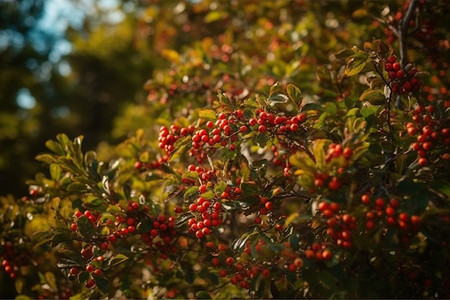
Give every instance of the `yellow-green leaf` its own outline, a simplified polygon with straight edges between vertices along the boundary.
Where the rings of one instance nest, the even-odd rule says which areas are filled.
[[[169,49],[164,49],[161,54],[162,54],[163,57],[171,62],[176,63],[180,63],[181,61],[181,59],[179,55],[176,51]]]
[[[369,61],[369,57],[367,53],[363,52],[357,52],[348,60],[346,68],[344,74],[348,77],[356,75],[360,73],[364,68]]]
[[[386,100],[384,94],[382,90],[378,89],[374,90],[369,89],[365,91],[364,91],[359,98],[360,101],[367,101],[373,104],[383,104],[385,101]]]
[[[200,110],[199,112],[199,116],[200,118],[212,121],[215,121],[217,119],[216,112],[212,110],[206,109],[204,110]]]
[[[57,288],[56,283],[56,279],[53,273],[51,272],[46,272],[44,276],[45,276],[45,279],[48,284],[54,290],[58,289]]]
[[[293,84],[289,84],[287,87],[287,94],[290,99],[298,106],[300,106],[302,102],[302,94],[299,88]]]

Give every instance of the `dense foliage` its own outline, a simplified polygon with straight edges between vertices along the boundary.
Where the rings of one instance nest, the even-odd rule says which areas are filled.
[[[49,168],[48,174],[38,174],[29,184],[29,195],[18,200],[3,196],[1,221],[2,275],[10,277],[20,298],[88,297],[173,298],[450,298],[450,280],[448,276],[450,231],[449,172],[448,27],[446,20],[449,5],[443,2],[411,1],[406,2],[234,1],[169,2],[165,4],[151,3],[142,14],[140,33],[153,41],[153,51],[166,59],[145,85],[149,97],[144,102],[127,106],[116,120],[115,134],[130,136],[114,148],[104,147],[95,152],[82,149],[83,136],[72,139],[63,133],[45,144],[49,151],[36,157]]]

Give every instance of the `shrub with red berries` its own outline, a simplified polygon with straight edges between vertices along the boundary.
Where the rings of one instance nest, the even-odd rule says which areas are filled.
[[[379,35],[378,26],[393,26],[402,33],[402,23],[440,8],[422,1],[411,1],[402,8],[396,3],[370,3],[379,14],[376,25],[364,25],[370,35],[360,30],[354,38],[361,46],[350,45],[350,23],[369,17],[368,7],[356,8],[350,21],[336,12],[321,27],[308,12],[324,12],[320,3],[299,1],[261,2],[262,10],[249,4],[216,2],[183,2],[174,13],[210,22],[198,32],[216,32],[218,23],[225,22],[228,29],[176,50],[166,49],[163,54],[170,62],[170,67],[158,71],[154,80],[146,84],[150,100],[143,105],[152,126],[139,129],[103,158],[102,154],[82,149],[82,137],[71,139],[63,133],[46,143],[48,152],[37,155],[38,160],[49,167],[47,174],[38,174],[30,183],[29,195],[17,200],[2,197],[0,253],[4,278],[14,283],[17,294],[37,298],[302,298],[444,298],[449,296],[450,279],[448,275],[449,200],[449,106],[446,69],[428,71],[431,63],[406,38],[412,34],[410,26],[402,35],[402,52],[393,39],[386,45],[382,36],[369,42],[367,38]],[[333,54],[322,42],[327,37],[343,50]],[[241,9],[249,14],[246,35],[241,34]],[[182,31],[187,35],[195,24],[186,23]],[[273,6],[284,13],[272,17]]]

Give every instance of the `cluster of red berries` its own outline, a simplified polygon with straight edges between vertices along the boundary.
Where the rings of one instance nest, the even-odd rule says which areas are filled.
[[[250,264],[244,265],[240,263],[235,264],[235,260],[232,256],[227,256],[223,261],[218,257],[213,257],[211,260],[212,265],[215,267],[225,264],[219,271],[219,277],[229,277],[231,283],[245,289],[250,289],[250,282],[253,278],[261,273],[265,277],[270,276],[270,270],[266,269],[261,270],[260,266],[256,264]]]
[[[279,145],[281,149],[282,153],[280,153],[279,148],[274,145],[271,146],[271,150],[273,154],[273,156],[272,161],[275,166],[280,166],[285,169],[283,169],[283,174],[286,178],[290,176],[290,172],[291,166],[289,162],[289,156],[297,151],[298,147],[298,145],[294,144],[290,145],[286,145],[280,141]]]
[[[267,197],[261,196],[259,200],[260,209],[259,210],[258,215],[255,219],[254,222],[257,224],[261,224],[262,220],[260,215],[267,215],[272,209],[273,211],[274,206],[273,202],[268,199]]]
[[[228,249],[226,245],[222,243],[218,245],[218,253],[214,253],[211,259],[211,264],[216,268],[220,267],[219,272],[219,277],[230,277],[230,281],[233,285],[237,285],[245,289],[250,289],[250,284],[249,279],[250,279],[259,274],[261,268],[257,265],[244,265],[240,263],[235,264],[235,258],[232,256],[228,256],[225,254]],[[213,250],[217,250],[216,245],[212,242],[207,242],[205,246]],[[268,274],[264,272],[263,277],[264,275],[268,276]]]
[[[195,130],[195,126],[191,125],[186,128],[185,127],[181,128],[174,124],[170,126],[170,130],[165,126],[161,126],[158,140],[158,144],[159,148],[164,149],[167,155],[170,155],[174,149],[174,143],[181,137],[186,136],[193,133]]]
[[[272,131],[276,134],[283,134],[289,132],[294,132],[299,130],[299,124],[303,123],[306,119],[306,114],[302,113],[292,117],[289,117],[281,115],[275,115],[272,113],[268,113],[259,109],[255,112],[257,117],[249,119],[248,124],[252,127],[257,127],[258,132],[264,133],[268,130]]]
[[[340,174],[344,173],[347,162],[353,155],[353,150],[349,147],[343,148],[341,144],[335,143],[329,144],[325,158],[325,162],[329,163],[333,160],[342,157],[344,158],[342,166],[337,169],[337,173]],[[340,188],[342,184],[341,180],[336,176],[331,176],[328,174],[316,173],[314,180],[314,186],[317,188],[321,188],[325,186],[332,190],[336,190]]]
[[[222,205],[220,200],[215,198],[209,200],[201,196],[189,205],[190,212],[194,214],[194,217],[190,218],[188,222],[189,230],[190,232],[194,233],[197,238],[201,239],[207,236],[211,233],[211,229],[218,226],[222,223],[221,213],[222,209]],[[203,191],[204,184],[198,189]]]
[[[353,150],[349,147],[343,148],[341,144],[335,143],[333,143],[329,145],[325,158],[325,161],[328,162],[335,158],[342,156],[346,159],[344,160],[349,160],[353,154]]]
[[[177,236],[177,232],[175,229],[175,224],[176,218],[171,216],[172,217],[166,217],[165,215],[161,215],[158,217],[152,217],[152,229],[148,233],[144,233],[141,235],[142,239],[149,247],[153,249],[161,252],[160,259],[167,259],[167,253],[177,253],[177,248],[172,244]]]
[[[332,258],[332,254],[330,250],[328,249],[326,244],[316,242],[309,246],[305,249],[304,254],[307,259],[317,261],[326,261],[331,259]]]
[[[398,213],[399,201],[396,197],[389,200],[389,204],[383,197],[379,197],[373,200],[370,194],[366,193],[361,196],[361,202],[366,205],[370,206],[372,209],[366,212],[365,216],[366,220],[365,226],[367,230],[372,230],[376,226],[377,218],[380,221],[386,220],[385,221],[388,226],[397,226],[404,231],[415,232],[419,231],[420,217],[416,215],[410,215],[404,212]]]
[[[407,133],[411,136],[417,136],[417,140],[411,144],[412,149],[418,153],[418,165],[424,166],[429,164],[429,159],[427,154],[432,150],[439,144],[450,145],[450,128],[446,127],[440,129],[441,124],[434,118],[435,106],[432,104],[424,108],[423,106],[418,106],[412,111],[414,123],[410,122],[407,123],[406,128]],[[445,153],[442,158],[449,157]]]
[[[406,94],[410,92],[416,92],[420,90],[421,82],[416,76],[418,71],[415,67],[414,69],[411,64],[408,64],[403,68],[397,60],[396,56],[392,55],[393,56],[388,57],[385,65],[385,69],[388,73],[390,81],[390,87],[393,93],[401,95]]]
[[[330,203],[322,201],[318,205],[318,209],[327,220],[327,228],[326,232],[335,243],[339,246],[346,248],[350,248],[352,245],[352,233],[355,229],[357,225],[355,217],[348,214],[337,213],[340,211],[339,203],[331,202]]]
[[[12,262],[6,259],[3,259],[2,262],[2,266],[4,269],[4,271],[8,274],[10,278],[15,279],[17,275],[16,274],[17,269]]]
[[[136,161],[134,165],[135,168],[142,171],[156,169],[161,169],[162,164],[166,163],[168,161],[169,157],[168,155],[164,155],[164,156],[158,158],[156,161],[152,162],[148,162],[144,163],[141,161]]]
[[[327,174],[323,174],[319,173],[315,175],[314,183],[314,187],[321,188],[325,186],[329,186],[327,187],[332,190],[336,190],[340,188],[342,184],[341,180],[338,177],[334,176],[331,177]]]

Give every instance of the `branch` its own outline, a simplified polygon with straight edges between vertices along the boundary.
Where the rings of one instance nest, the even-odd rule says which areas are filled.
[[[410,4],[404,18],[401,19],[398,26],[399,40],[400,62],[401,66],[403,67],[406,65],[407,61],[407,55],[406,44],[407,34],[409,26],[409,23],[414,14],[415,9],[417,4],[417,0],[411,0]]]

